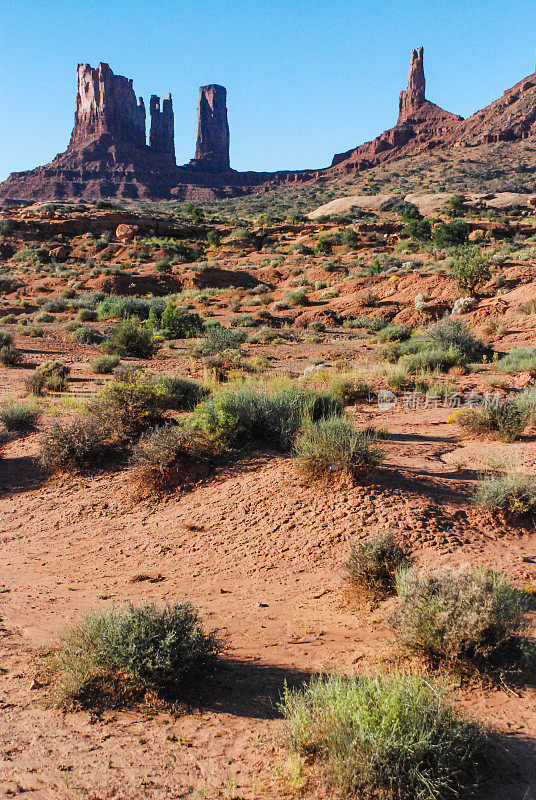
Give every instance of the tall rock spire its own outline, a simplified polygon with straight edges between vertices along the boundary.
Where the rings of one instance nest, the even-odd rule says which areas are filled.
[[[212,170],[224,170],[230,168],[229,145],[230,141],[226,101],[226,89],[222,86],[214,84],[200,87],[197,122],[197,132],[196,149],[194,162],[197,166]]]
[[[77,92],[74,128],[71,137],[69,148],[80,146],[89,139],[96,139],[103,136],[111,137],[114,144],[124,144],[137,147],[145,147],[146,140],[145,127],[145,107],[141,97],[138,102],[133,89],[132,80],[113,73],[108,64],[101,63],[94,69],[88,64],[79,64],[77,70]]]
[[[412,114],[413,114],[426,102],[425,93],[425,77],[423,59],[423,48],[421,47],[417,50],[413,50],[408,80],[408,88],[400,93],[398,124],[400,123]]]
[[[154,153],[165,157],[175,164],[174,123],[174,117],[171,94],[168,94],[168,98],[163,100],[162,109],[160,106],[160,99],[157,95],[152,95],[150,101],[150,120],[151,118],[149,145],[151,149]]]

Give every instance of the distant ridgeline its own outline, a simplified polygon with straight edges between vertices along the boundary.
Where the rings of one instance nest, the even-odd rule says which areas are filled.
[[[75,122],[68,148],[47,165],[26,172],[12,173],[0,187],[0,201],[49,199],[104,198],[203,200],[267,190],[289,182],[312,182],[368,169],[382,163],[436,149],[446,150],[524,139],[536,135],[536,74],[532,74],[505,92],[502,97],[467,119],[442,109],[426,99],[423,47],[412,53],[407,89],[400,93],[399,114],[397,124],[373,140],[334,157],[331,166],[314,170],[282,171],[273,173],[239,172],[230,168],[229,135],[226,89],[214,83],[199,89],[195,157],[182,167],[176,164],[174,137],[174,115],[171,94],[161,102],[158,96],[152,94],[149,105],[150,127],[148,144],[146,133],[146,111],[143,99],[135,96],[132,80],[114,74],[107,64],[101,63],[94,69],[88,64],[78,66]]]

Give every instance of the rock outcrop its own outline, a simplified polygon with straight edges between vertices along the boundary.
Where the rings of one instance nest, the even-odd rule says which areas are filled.
[[[73,151],[93,140],[108,136],[114,143],[137,147],[144,147],[146,142],[146,114],[143,99],[137,100],[131,80],[113,73],[108,64],[101,63],[93,70],[89,64],[79,64],[77,70],[77,89],[75,121],[68,150]]]
[[[200,87],[197,115],[197,133],[195,157],[192,163],[204,169],[225,170],[230,168],[230,160],[229,149],[230,139],[227,115],[226,90],[223,86],[213,84]]]
[[[168,98],[163,100],[162,109],[160,107],[160,99],[157,95],[152,95],[150,101],[150,120],[151,118],[149,145],[152,152],[161,155],[175,165],[174,117],[171,94],[168,94]]]
[[[421,47],[417,50],[413,50],[411,60],[407,89],[401,92],[399,102],[399,113],[398,124],[402,123],[407,117],[417,112],[423,106],[426,101],[425,94],[425,78],[423,56],[423,48]]]
[[[413,50],[407,89],[401,92],[399,103],[399,117],[396,125],[373,140],[345,153],[338,154],[333,158],[330,173],[359,171],[370,168],[378,164],[437,147],[458,127],[463,118],[445,110],[427,100],[425,96],[425,78],[423,58],[423,47]]]

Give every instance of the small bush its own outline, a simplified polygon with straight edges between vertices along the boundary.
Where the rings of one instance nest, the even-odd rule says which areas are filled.
[[[0,345],[1,347],[5,346],[9,346],[13,343],[13,338],[12,334],[2,329],[0,329]]]
[[[527,425],[532,425],[533,427],[536,423],[536,388],[527,388],[518,395],[515,401],[517,408],[519,409],[525,420]]]
[[[188,603],[177,603],[159,608],[153,603],[135,607],[131,604],[122,609],[113,608],[108,611],[90,612],[64,636],[57,654],[57,664],[61,680],[60,699],[63,704],[80,707],[108,702],[113,704],[121,701],[121,685],[125,680],[130,681],[129,691],[136,690],[141,693],[151,691],[170,700],[184,698],[191,688],[204,686],[214,677],[218,664],[221,647],[215,633],[204,633],[196,610]]]
[[[50,360],[38,366],[32,376],[25,380],[26,388],[33,394],[40,395],[47,391],[54,391],[61,392],[66,390],[68,386],[68,376],[70,372],[70,368],[58,361]]]
[[[473,362],[482,361],[485,354],[489,354],[488,348],[480,341],[476,339],[469,327],[459,320],[451,318],[447,318],[429,327],[427,331],[427,336],[433,346],[445,351],[451,348],[455,348],[466,361]]]
[[[381,330],[376,334],[376,338],[379,342],[404,341],[410,338],[411,334],[411,327],[404,325],[396,325],[388,325]]]
[[[475,497],[475,503],[495,513],[503,513],[506,517],[517,519],[529,516],[533,516],[536,512],[536,479],[532,475],[521,473],[514,473],[501,476],[485,476],[479,481]]]
[[[216,326],[211,326],[206,332],[204,337],[192,348],[193,355],[207,356],[238,348],[242,344],[247,340],[247,333],[242,330],[232,330],[227,328]]]
[[[197,406],[192,417],[193,424],[206,434],[216,445],[223,449],[250,446],[254,444],[263,445],[286,451],[290,450],[294,439],[302,424],[304,419],[315,421],[323,417],[341,414],[343,409],[343,403],[331,393],[300,389],[285,389],[270,394],[246,388],[235,390],[226,390],[209,398]]]
[[[512,348],[508,353],[497,362],[496,367],[498,371],[513,375],[523,372],[536,372],[536,348]]]
[[[13,403],[3,407],[0,411],[0,419],[7,431],[14,432],[25,432],[34,429],[37,421],[40,415],[40,410],[23,403]]]
[[[185,309],[174,306],[172,303],[168,303],[161,315],[158,326],[167,339],[186,339],[199,336],[203,333],[204,327],[203,320],[198,314],[189,312]],[[153,318],[152,310],[149,316],[149,321],[152,322]]]
[[[361,590],[370,593],[376,597],[381,598],[395,593],[396,583],[395,578],[397,570],[410,566],[413,560],[410,551],[399,543],[391,532],[376,535],[370,540],[352,545],[350,555],[345,565],[349,582]]]
[[[119,356],[113,355],[102,355],[91,362],[91,368],[94,373],[99,374],[111,374],[118,365],[120,361]]]
[[[372,800],[382,797],[388,800],[449,800],[467,795],[477,782],[481,757],[487,737],[484,730],[475,723],[463,720],[446,702],[444,689],[420,677],[401,673],[395,673],[388,676],[316,677],[302,690],[286,690],[279,708],[288,724],[288,744],[292,751],[319,763],[328,782],[340,796]]]
[[[22,361],[22,355],[21,351],[9,345],[4,346],[0,347],[0,362],[5,366],[15,366]]]
[[[167,408],[178,410],[191,410],[209,395],[209,390],[197,383],[186,378],[169,376],[164,376],[158,377],[158,383],[164,387],[166,391],[168,399],[167,404]]]
[[[308,297],[306,292],[302,289],[297,289],[297,290],[286,292],[285,297],[290,306],[296,307],[297,306],[304,306],[308,304]]]
[[[309,478],[324,479],[343,473],[355,479],[362,477],[377,467],[382,462],[382,454],[373,437],[355,428],[348,420],[338,417],[333,417],[320,420],[307,426],[296,442],[295,449],[299,470]]]
[[[97,465],[112,454],[118,443],[118,434],[112,419],[106,419],[103,415],[97,416],[92,415],[85,418],[81,417],[68,424],[55,423],[50,430],[44,433],[41,441],[40,458],[42,464],[49,472],[56,472],[71,468],[84,469]]]
[[[152,378],[144,372],[137,372],[127,380],[119,381],[111,381],[106,384],[92,407],[92,413],[106,420],[112,419],[123,437],[132,438],[161,421],[163,412],[169,405],[169,397],[165,386]]]
[[[137,476],[142,484],[156,490],[166,490],[181,484],[193,482],[198,474],[200,465],[207,464],[208,447],[202,436],[195,429],[166,425],[153,429],[142,435],[133,452],[133,462],[137,468]]]
[[[416,353],[404,355],[400,358],[400,365],[407,370],[408,373],[413,374],[425,371],[447,371],[454,366],[461,366],[465,364],[465,359],[456,348],[451,346],[447,349],[431,348],[425,348]]]
[[[456,415],[456,421],[464,429],[476,435],[493,435],[505,442],[512,442],[519,438],[526,426],[526,417],[515,401],[508,400],[497,402],[486,402],[478,409],[471,409],[463,410]]]
[[[481,252],[479,248],[472,247],[461,249],[453,261],[451,268],[461,294],[474,297],[480,287],[485,283],[491,279],[491,273],[489,265],[489,256]]]
[[[97,345],[103,342],[104,336],[98,331],[81,326],[77,326],[71,333],[72,339],[78,343],[92,345]]]
[[[527,627],[526,615],[527,607],[525,598],[505,577],[494,571],[481,569],[474,572],[449,570],[432,576],[421,574],[412,568],[397,573],[396,583],[401,605],[396,617],[396,628],[406,646],[422,653],[433,662],[444,660],[454,663],[471,662],[484,666],[491,659],[496,659],[507,650],[520,642],[520,637]]]
[[[440,223],[436,225],[432,233],[432,238],[435,245],[440,248],[457,247],[467,243],[470,229],[468,224],[461,220],[454,220],[449,223]]]
[[[153,336],[150,330],[140,326],[139,321],[137,317],[132,317],[122,322],[117,326],[109,340],[105,344],[107,350],[120,356],[132,356],[140,358],[149,359],[153,357],[158,348],[158,344],[154,341]]]

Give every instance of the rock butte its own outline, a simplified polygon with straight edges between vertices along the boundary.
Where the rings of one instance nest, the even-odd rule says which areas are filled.
[[[200,87],[195,157],[182,167],[176,164],[174,140],[174,116],[171,94],[161,104],[158,95],[151,95],[149,145],[146,139],[146,112],[143,99],[136,97],[131,80],[114,74],[107,64],[101,63],[95,70],[88,64],[78,66],[75,123],[68,148],[47,165],[29,171],[13,173],[0,186],[0,201],[49,199],[104,198],[202,200],[268,190],[287,182],[310,182],[368,169],[382,163],[436,149],[447,150],[523,139],[536,135],[536,73],[532,74],[505,92],[502,97],[466,120],[426,100],[423,47],[412,52],[407,89],[400,93],[399,114],[396,125],[373,140],[333,157],[331,165],[323,169],[271,172],[241,172],[231,169],[230,162],[226,88],[216,84]]]

